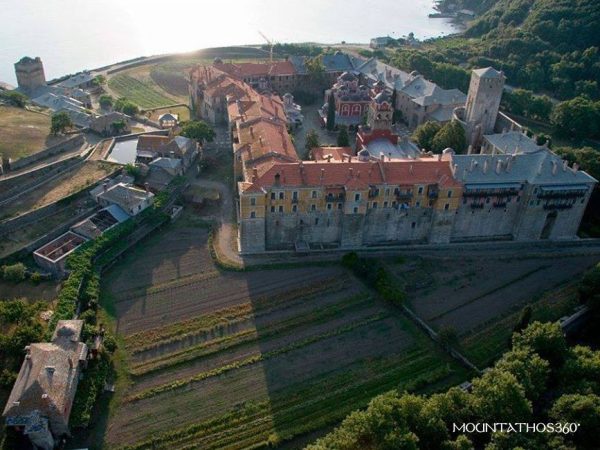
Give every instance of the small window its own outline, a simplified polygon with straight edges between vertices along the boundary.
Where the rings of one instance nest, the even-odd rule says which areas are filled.
[[[412,222],[411,224],[411,228],[413,229],[416,228],[416,222]]]
[[[354,207],[353,209],[353,213],[355,214],[358,213],[358,207]]]
[[[280,205],[278,211],[281,213],[283,213],[283,205]]]
[[[271,206],[271,213],[274,213],[275,211],[275,206]]]
[[[451,198],[453,194],[453,191],[452,190],[448,190],[447,195],[448,198]]]
[[[342,208],[342,203],[338,203],[337,206],[340,211]]]
[[[386,208],[388,207],[388,201],[384,201],[384,203],[383,207]]]
[[[282,200],[284,199],[284,192],[279,192],[279,199]]]
[[[445,210],[449,210],[450,205],[448,204],[450,203],[446,203],[444,207]]]
[[[319,221],[319,218],[315,218],[315,225],[318,225]]]
[[[424,187],[420,186],[418,188],[418,193],[419,195],[423,193],[423,188]]]
[[[389,196],[390,192],[390,190],[391,189],[387,188],[385,190],[385,196]]]
[[[311,211],[316,211],[316,204],[312,204],[311,207]]]
[[[327,210],[331,210],[332,209],[332,205],[331,203],[327,203]]]
[[[419,208],[421,206],[420,201],[418,201],[415,203],[415,207]]]
[[[296,191],[294,191],[292,195],[293,200],[297,200],[298,198],[298,192]]]
[[[255,199],[254,197],[250,199],[250,202],[251,206],[256,206],[256,197]]]
[[[274,200],[276,199],[276,195],[275,192],[272,192],[271,195],[271,199]]]
[[[256,218],[256,212],[254,211],[253,210],[250,214],[250,218]]]
[[[373,202],[373,206],[372,204],[373,209],[377,209],[378,205],[378,202]]]
[[[295,212],[297,212],[297,206],[295,203],[292,207],[292,211]]]
[[[360,201],[360,193],[356,193],[355,196],[355,200],[356,202]]]
[[[311,195],[313,199],[316,198],[317,198],[317,191],[312,191],[312,194]]]

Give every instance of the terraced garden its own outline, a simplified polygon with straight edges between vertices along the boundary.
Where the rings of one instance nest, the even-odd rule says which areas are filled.
[[[554,321],[572,312],[577,302],[572,282],[597,261],[597,256],[566,256],[559,258],[523,258],[517,259],[469,258],[427,259],[416,258],[405,264],[388,263],[389,268],[406,287],[409,297],[409,306],[433,328],[452,327],[459,334],[461,350],[479,367],[484,369],[506,350],[513,328],[523,307],[530,303],[533,308],[532,320]]]
[[[137,105],[142,108],[154,108],[182,102],[177,98],[169,95],[158,86],[154,82],[142,69],[138,68],[112,76],[108,81],[108,87],[117,97],[125,97]]]
[[[146,242],[106,274],[103,283],[103,303],[114,315],[126,354],[128,385],[117,394],[105,436],[109,448],[224,448],[237,449],[279,443],[335,423],[351,411],[366,404],[374,395],[393,388],[422,389],[433,382],[442,385],[457,384],[467,376],[462,369],[438,352],[424,336],[395,309],[379,301],[355,278],[339,266],[265,270],[240,273],[222,272],[213,265],[207,250],[208,231],[191,224],[188,211],[181,222],[177,222]]]

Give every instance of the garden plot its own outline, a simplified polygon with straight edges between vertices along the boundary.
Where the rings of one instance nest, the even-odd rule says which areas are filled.
[[[396,310],[379,301],[352,275],[339,266],[260,270],[240,273],[219,271],[208,256],[206,230],[175,222],[111,269],[103,279],[103,298],[113,307],[126,356],[129,385],[117,398],[105,437],[108,447],[159,448],[245,448],[287,439],[335,423],[352,410],[364,406],[374,395],[396,387],[420,388],[432,382],[455,383],[461,382],[464,372],[438,352],[424,336]]]
[[[520,309],[526,304],[532,302],[544,292],[552,289],[576,277],[597,261],[597,256],[575,256],[556,258],[493,259],[487,258],[470,258],[435,260],[417,260],[407,264],[395,264],[390,266],[396,275],[408,285],[410,305],[419,316],[436,328],[443,326],[452,326],[460,333],[465,333],[491,321],[495,320]]]

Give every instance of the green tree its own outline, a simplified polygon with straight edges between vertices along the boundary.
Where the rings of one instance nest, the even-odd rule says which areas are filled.
[[[504,370],[494,368],[487,372],[480,378],[473,380],[472,398],[473,406],[479,420],[492,423],[506,421],[509,417],[512,422],[526,421],[531,417],[532,411],[532,407],[531,403],[527,398],[523,387],[514,375]]]
[[[600,131],[600,110],[599,106],[586,97],[576,97],[574,99],[562,102],[555,106],[551,115],[551,121],[558,133],[564,136],[569,136],[577,138],[584,138],[597,136]]]
[[[6,101],[10,105],[22,108],[26,105],[28,99],[25,95],[19,92],[15,91],[2,90],[0,93],[0,98]]]
[[[501,359],[496,363],[495,368],[506,371],[514,375],[523,387],[526,397],[530,400],[535,401],[545,392],[550,372],[549,363],[527,348],[522,348],[505,353]]]
[[[59,112],[52,115],[51,122],[51,133],[55,135],[59,133],[63,133],[74,126],[70,117],[67,113],[63,111],[64,112]]]
[[[319,141],[319,137],[316,131],[312,129],[306,133],[305,149],[309,151],[313,149],[311,148],[319,147],[320,145]]]
[[[532,315],[533,310],[529,304],[522,309],[521,313],[517,322],[513,328],[513,333],[519,333],[529,325]]]
[[[347,147],[350,145],[350,141],[347,126],[343,125],[339,127],[339,130],[337,138],[337,146],[340,147]]]
[[[451,326],[442,326],[438,332],[438,340],[441,345],[446,348],[449,348],[458,344],[459,340],[458,339],[458,335],[455,328]]]
[[[428,121],[418,126],[413,133],[412,138],[418,144],[420,148],[431,152],[432,147],[433,139],[437,133],[441,130],[441,125],[437,122]]]
[[[588,173],[593,177],[600,180],[600,153],[592,147],[572,148],[574,147],[559,147],[553,149],[556,153],[565,159],[571,164],[575,163],[579,164],[580,168]]]
[[[452,148],[457,153],[464,153],[467,147],[465,131],[458,121],[450,121],[443,126],[436,134],[432,140],[431,149],[434,153],[440,153],[447,148]]]
[[[113,104],[113,97],[109,95],[105,94],[100,96],[99,101],[101,108],[106,109],[110,108]]]
[[[600,427],[600,397],[593,394],[570,394],[561,396],[554,404],[551,409],[549,414],[552,419],[565,423],[578,423],[579,427],[576,433],[567,437],[582,448],[598,448],[598,430]]]
[[[127,125],[125,121],[126,120],[120,119],[122,120],[114,121],[111,125],[111,127],[117,135],[121,133],[126,129]]]
[[[335,99],[332,91],[329,96],[328,99],[327,115],[326,124],[327,129],[330,131],[334,130],[335,126],[335,116],[336,112],[335,103]]]
[[[181,134],[185,137],[196,140],[199,142],[212,142],[216,134],[214,130],[210,125],[203,121],[189,121],[183,125]]]
[[[123,106],[122,111],[125,114],[130,116],[134,116],[139,113],[139,109],[138,106],[130,102],[126,102]]]
[[[92,84],[95,86],[100,86],[105,84],[106,83],[106,79],[105,76],[101,75],[98,75],[93,79]]]
[[[563,363],[568,353],[566,340],[559,323],[548,323],[534,322],[521,332],[513,335],[513,350],[524,349],[529,349],[536,353],[542,358],[548,361],[553,368],[558,367]]]

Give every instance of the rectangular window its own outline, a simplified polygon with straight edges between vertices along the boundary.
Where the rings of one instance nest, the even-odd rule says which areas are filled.
[[[420,186],[418,188],[418,193],[419,195],[423,193],[423,188],[424,187]]]
[[[275,206],[271,206],[271,213],[274,213],[275,211]]]
[[[449,210],[449,206],[450,206],[447,202],[444,207],[445,210]]]
[[[388,206],[388,201],[385,201],[384,204],[384,206],[382,207],[387,208]]]
[[[293,200],[297,200],[298,198],[298,192],[296,191],[294,191],[292,197]]]
[[[279,207],[279,212],[282,213],[283,213],[283,207],[281,204]]]
[[[311,211],[316,211],[316,206],[317,205],[313,204],[311,206]]]
[[[355,196],[355,200],[356,202],[360,201],[360,193],[356,193]]]
[[[417,208],[421,206],[420,201],[418,201],[415,203],[415,207],[417,207]]]
[[[391,189],[387,188],[385,190],[385,195],[388,196],[389,196],[390,192],[390,190]]]
[[[292,207],[292,211],[295,212],[297,212],[297,206],[295,203]]]
[[[319,221],[319,218],[315,218],[315,225],[318,225]]]
[[[354,214],[358,213],[358,207],[354,207],[353,210]]]
[[[451,198],[453,194],[452,190],[448,190],[447,197],[450,198]]]
[[[255,206],[256,204],[256,198],[251,198],[250,201],[251,206]]]
[[[342,208],[342,203],[338,203],[338,209],[341,210]]]
[[[252,211],[250,214],[250,218],[256,218],[256,214],[255,211]]]
[[[327,210],[331,210],[332,209],[332,205],[331,203],[327,203]]]
[[[373,209],[377,209],[378,205],[378,202],[373,202]]]
[[[411,228],[413,229],[416,228],[416,222],[412,222],[411,224]]]
[[[313,199],[316,198],[317,198],[317,191],[312,191],[312,194],[311,195]]]
[[[276,195],[275,192],[272,192],[271,195],[271,199],[274,200],[276,199]]]
[[[284,199],[284,192],[280,192],[279,195],[279,199],[282,200]]]

